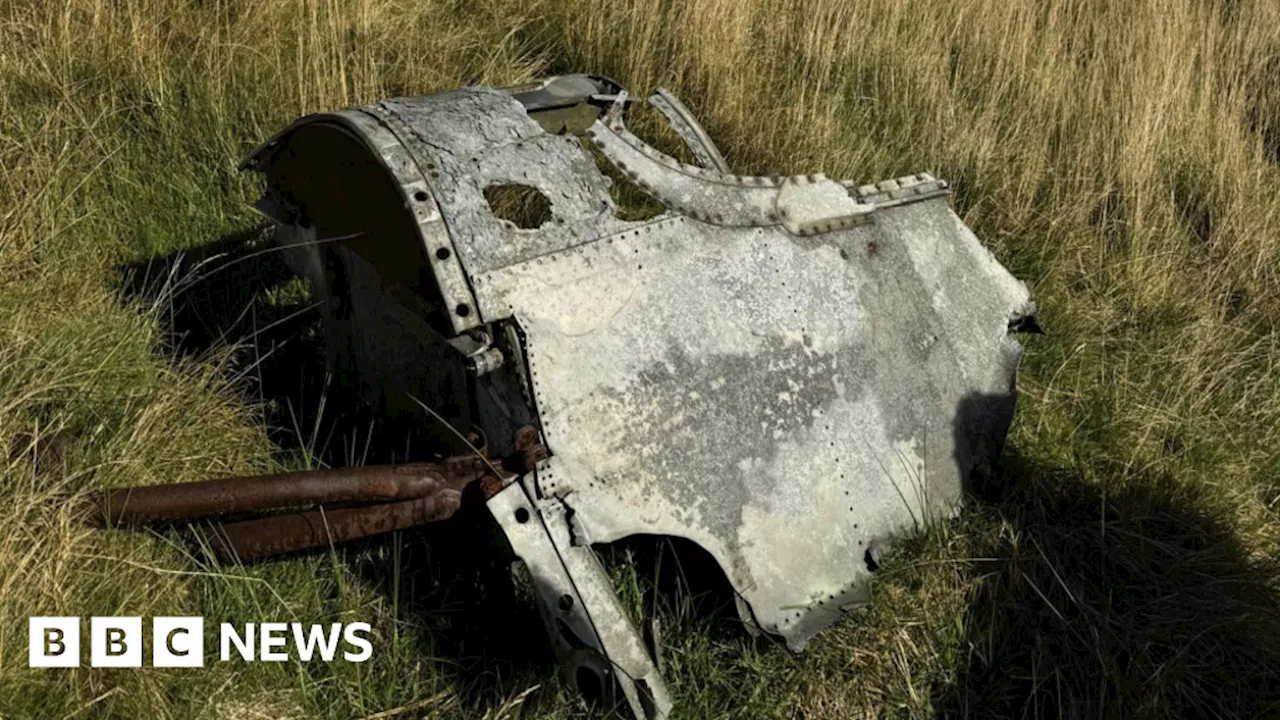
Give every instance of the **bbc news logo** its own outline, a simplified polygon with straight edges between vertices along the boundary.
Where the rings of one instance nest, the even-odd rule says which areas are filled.
[[[360,663],[372,656],[372,645],[367,636],[372,629],[367,622],[305,626],[300,623],[247,623],[242,628],[223,622],[219,628],[219,660],[226,663],[236,657],[245,661],[285,662],[296,656],[301,662],[332,661],[340,654],[346,661]],[[149,644],[145,643],[142,617],[90,617],[89,647],[90,667],[143,667],[144,645],[149,645],[151,667],[204,667],[204,619],[200,617],[153,617]],[[79,667],[81,663],[81,618],[73,616],[29,617],[29,668]]]

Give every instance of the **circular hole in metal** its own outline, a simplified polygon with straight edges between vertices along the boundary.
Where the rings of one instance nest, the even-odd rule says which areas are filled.
[[[574,607],[574,600],[572,596],[568,594],[562,594],[558,600],[558,607],[563,612],[568,612]]]
[[[420,202],[424,202],[429,198],[428,194],[424,191],[420,190],[415,192],[413,196],[416,201]]]
[[[456,306],[455,311],[457,315],[461,317],[467,317],[470,313],[470,307],[465,303],[461,303]]]
[[[440,260],[447,260],[451,255],[451,251],[447,248],[442,247],[436,251],[435,256]]]
[[[530,518],[530,514],[527,508],[517,508],[514,515],[517,522],[523,524],[528,522]]]

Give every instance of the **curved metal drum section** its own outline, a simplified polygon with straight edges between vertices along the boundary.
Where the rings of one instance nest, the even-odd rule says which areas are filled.
[[[387,419],[412,419],[417,410],[414,398],[439,409],[451,425],[465,429],[472,423],[464,361],[445,339],[478,326],[472,293],[431,189],[417,163],[389,129],[365,112],[349,111],[305,117],[271,139],[243,164],[266,175],[266,189],[257,206],[276,223],[276,238],[294,270],[311,281],[321,302],[330,354],[329,367],[341,385],[353,391]],[[438,432],[440,448],[450,455],[467,451],[448,432]]]
[[[552,254],[632,225],[616,218],[606,180],[575,136],[598,117],[620,89],[608,79],[572,75],[509,91],[470,88],[308,117],[272,138],[244,164],[266,175],[266,192],[258,207],[273,219],[295,269],[311,279],[323,300],[331,346],[354,365],[370,400],[405,414],[424,404],[446,420],[458,437],[477,427],[495,458],[521,452],[510,440],[538,430],[518,329],[506,308],[481,313],[470,283],[479,274]],[[531,476],[496,491],[488,501],[515,551],[531,569],[540,607],[570,686],[628,705],[639,718],[661,718],[669,711],[670,698],[636,628],[630,623],[591,547],[572,542],[567,509],[553,498],[537,498]],[[485,191],[510,183],[536,189],[550,200],[550,220],[537,229],[520,228],[495,216]],[[525,457],[531,470],[538,457]]]
[[[363,144],[365,158],[389,183],[380,212],[399,219],[392,229],[340,240],[359,311],[335,314],[372,377],[391,372],[392,393],[426,392],[456,429],[480,428],[497,457],[521,452],[502,444],[529,425],[551,456],[526,457],[527,474],[491,495],[488,506],[532,574],[542,613],[572,686],[613,685],[638,718],[664,718],[671,702],[641,636],[629,621],[590,545],[642,533],[687,537],[712,554],[739,595],[744,615],[797,650],[849,607],[869,600],[870,564],[892,538],[954,509],[970,471],[997,453],[1011,419],[1020,346],[1009,335],[1010,322],[1035,312],[1027,291],[985,249],[946,204],[946,184],[925,173],[860,187],[820,175],[774,178],[731,175],[710,139],[682,106],[664,105],[704,166],[683,165],[625,130],[626,91],[603,77],[569,76],[510,90],[467,88],[305,119],[269,142],[248,163],[269,176],[262,208],[280,224],[283,238],[313,245],[330,240],[344,225],[310,218],[325,211],[296,184],[308,167],[291,165],[291,153],[323,151],[298,145],[307,126],[334,127]],[[622,221],[584,137],[621,173],[668,209],[648,222]],[[488,192],[512,184],[534,189],[549,202],[548,216],[536,227],[520,227],[495,215]],[[336,275],[315,257],[300,262],[324,290]]]

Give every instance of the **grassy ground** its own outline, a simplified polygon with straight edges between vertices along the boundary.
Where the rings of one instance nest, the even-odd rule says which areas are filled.
[[[0,716],[161,718],[568,717],[582,712],[551,679],[540,628],[478,614],[470,574],[418,536],[252,568],[213,568],[167,536],[105,535],[81,528],[55,500],[83,488],[204,478],[358,453],[359,436],[332,428],[308,394],[317,379],[286,360],[306,355],[308,315],[288,290],[255,295],[252,282],[276,272],[269,255],[218,270],[261,243],[253,180],[234,170],[249,148],[302,113],[471,83],[510,84],[544,73],[588,70],[616,77],[638,93],[665,84],[698,111],[738,172],[813,172],[870,181],[928,169],[954,182],[956,208],[1006,265],[1033,287],[1048,336],[1028,340],[1021,403],[1001,476],[988,485],[963,517],[912,541],[880,571],[873,607],[820,637],[803,656],[743,632],[682,592],[662,597],[666,666],[683,717],[1280,717],[1280,7],[1271,0],[953,0],[949,2],[704,0],[0,0],[0,441],[14,451],[0,455]],[[378,648],[367,665],[215,663],[201,670],[27,670],[27,615],[197,615],[237,622],[372,620]],[[29,446],[50,447],[63,428],[77,433],[35,468]],[[652,574],[618,571],[635,603]]]

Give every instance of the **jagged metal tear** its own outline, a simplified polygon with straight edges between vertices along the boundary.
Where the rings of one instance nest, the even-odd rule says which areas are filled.
[[[946,184],[925,173],[862,187],[820,175],[776,178],[731,175],[715,145],[678,100],[663,107],[703,165],[684,165],[649,146],[625,129],[626,92],[608,79],[569,75],[515,91],[468,88],[305,119],[269,142],[246,164],[268,172],[293,130],[310,122],[334,123],[359,136],[401,189],[449,319],[433,346],[502,347],[507,362],[476,384],[477,421],[491,439],[507,437],[519,417],[535,420],[551,457],[489,501],[490,508],[533,575],[544,615],[572,683],[578,666],[617,678],[628,703],[639,717],[664,718],[671,701],[637,630],[629,623],[589,545],[641,533],[690,538],[713,556],[738,594],[744,617],[799,650],[817,632],[869,598],[870,562],[891,539],[955,510],[970,471],[996,454],[1010,422],[1021,346],[1008,335],[1009,321],[1034,313],[1027,289],[1001,266],[946,204]],[[642,223],[618,219],[604,177],[571,131],[576,124],[619,171],[666,206],[669,212]],[[492,216],[482,190],[499,182],[533,185],[551,201],[553,221],[535,230],[519,229]],[[266,203],[281,224],[296,227],[287,201],[269,196]]]

